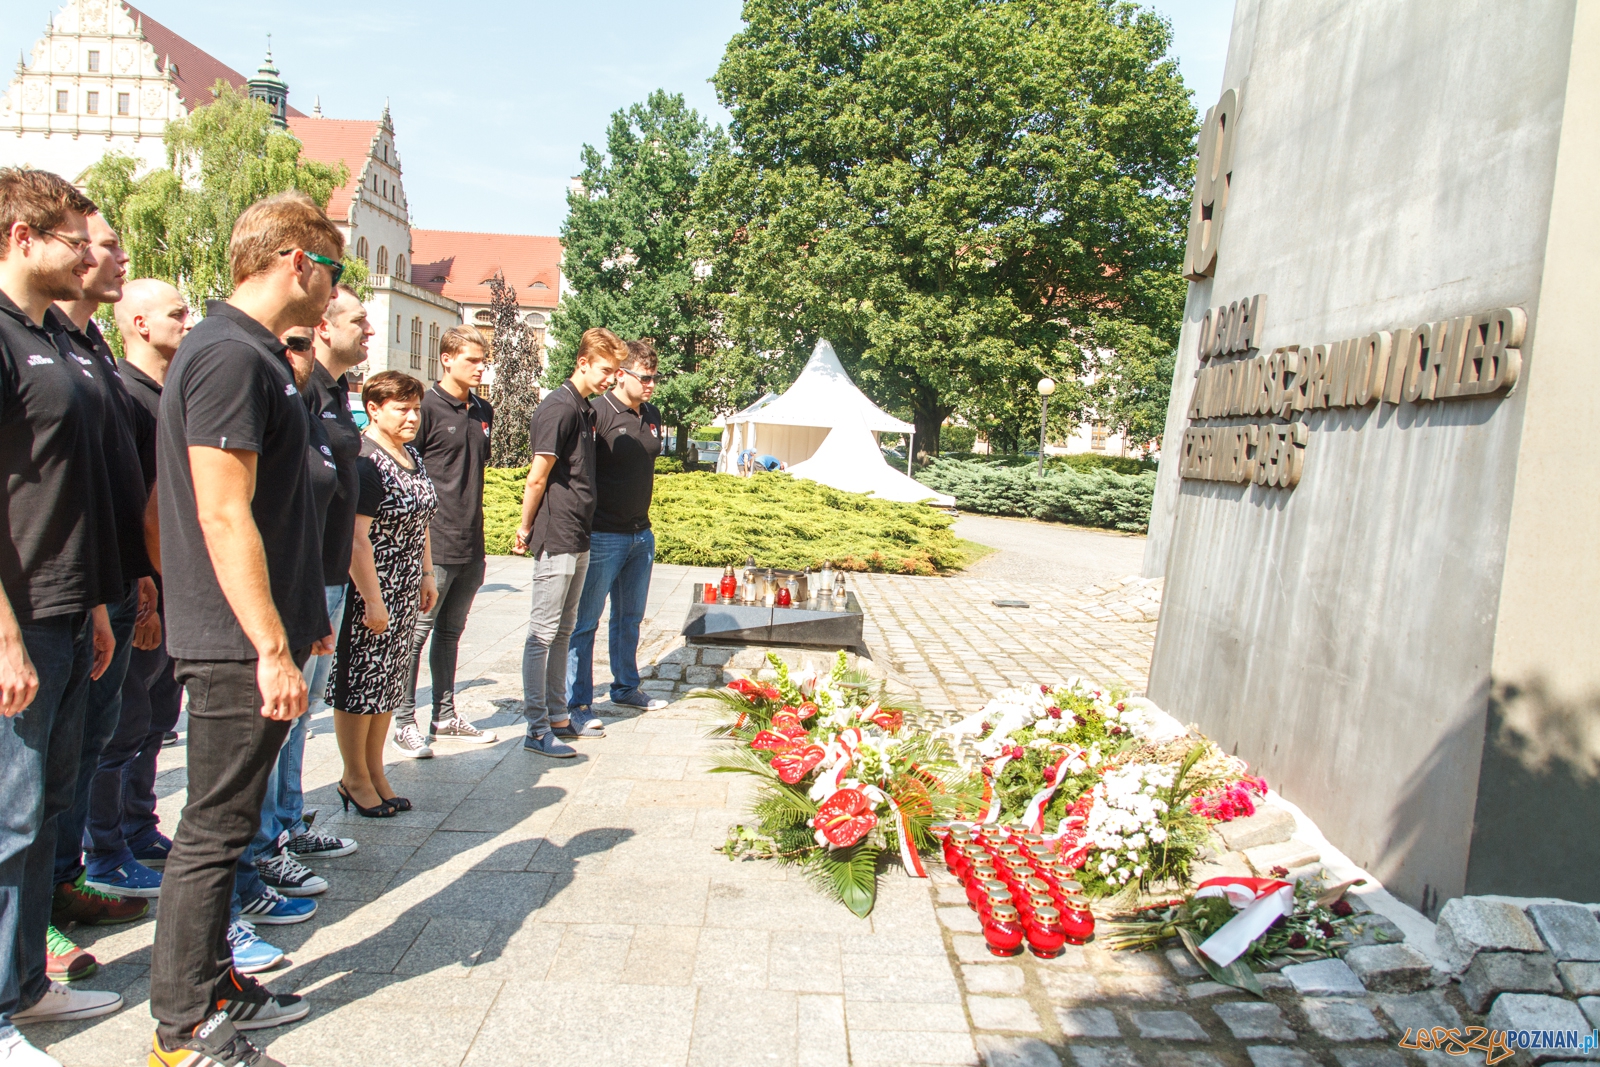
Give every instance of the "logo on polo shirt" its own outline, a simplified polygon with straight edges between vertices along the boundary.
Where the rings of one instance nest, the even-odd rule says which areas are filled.
[[[285,395],[293,397],[296,392],[293,382],[286,384],[285,389]]]
[[[320,414],[323,419],[336,419],[337,417],[335,413],[331,411],[325,411]]]
[[[93,366],[93,361],[75,353],[71,357],[84,366]]]
[[[331,457],[332,453],[330,448],[326,445],[320,446],[320,451],[326,456]]]
[[[456,433],[457,427],[453,426],[447,427],[448,433],[452,434],[452,435]]]
[[[29,366],[35,366],[50,365],[54,363],[54,358],[36,354],[29,356],[27,361]]]

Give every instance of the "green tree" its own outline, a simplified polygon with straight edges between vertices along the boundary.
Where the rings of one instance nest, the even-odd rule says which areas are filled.
[[[538,404],[539,356],[530,333],[521,316],[514,288],[505,281],[503,272],[498,272],[490,279],[491,309],[494,319],[491,353],[494,378],[490,392],[490,401],[494,407],[490,464],[496,467],[516,467],[530,462],[529,435],[532,415]]]
[[[579,336],[590,327],[606,327],[626,339],[648,338],[655,344],[664,378],[652,397],[666,424],[678,426],[678,451],[687,452],[689,434],[684,431],[711,416],[705,399],[706,375],[701,363],[712,342],[713,324],[703,270],[690,251],[693,198],[711,158],[726,141],[720,128],[713,128],[678,95],[656,90],[644,102],[612,114],[604,151],[585,144],[577,187],[568,193],[568,215],[562,227],[564,270],[574,292],[565,297],[552,319],[553,344],[546,384],[554,385],[572,372]]]
[[[920,452],[937,452],[939,424],[950,414],[1017,439],[1038,431],[1040,376],[1071,384],[1092,373],[1115,323],[1133,324],[1175,342],[1185,286],[1179,274],[1196,117],[1169,49],[1170,28],[1159,16],[1121,0],[746,0],[744,29],[731,40],[714,81],[732,116],[732,151],[718,154],[701,186],[696,253],[711,263],[727,344],[716,369],[746,399],[793,376],[818,335],[828,337],[868,395],[911,414]],[[1069,423],[1089,409],[1089,393],[1075,384],[1052,397],[1052,414]]]

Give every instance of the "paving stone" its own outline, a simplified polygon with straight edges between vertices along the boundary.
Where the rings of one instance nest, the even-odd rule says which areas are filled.
[[[1063,1034],[1070,1038],[1115,1038],[1121,1036],[1114,1012],[1105,1008],[1078,1008],[1056,1007],[1055,1013]]]
[[[1580,1034],[1589,1033],[1591,1027],[1583,1012],[1573,1002],[1550,996],[1509,992],[1498,996],[1484,1023],[1492,1030],[1520,1031],[1526,1030],[1576,1031]],[[1527,1054],[1535,1062],[1600,1058],[1600,1049],[1584,1058],[1570,1049],[1539,1049]]]
[[[1585,995],[1600,994],[1600,963],[1576,962],[1562,962],[1555,965],[1558,975],[1568,992],[1577,995]]]
[[[1096,1046],[1073,1044],[1068,1049],[1079,1067],[1142,1067],[1138,1058],[1130,1048],[1120,1045]]]
[[[720,648],[704,647],[699,650],[699,664],[710,666],[722,666],[728,663],[734,654],[732,649],[726,648]]]
[[[1317,1067],[1316,1061],[1307,1053],[1299,1049],[1274,1046],[1252,1046],[1247,1049],[1247,1053],[1254,1067]]]
[[[1097,977],[1091,974],[1045,969],[1039,969],[1034,973],[1039,974],[1047,994],[1052,1001],[1070,1003],[1085,1000],[1102,999],[1104,992]]]
[[[1321,853],[1313,846],[1292,837],[1290,840],[1275,844],[1263,845],[1244,850],[1243,854],[1250,865],[1260,876],[1268,876],[1273,869],[1281,867],[1290,870],[1319,862]]]
[[[1409,946],[1402,944],[1364,946],[1350,949],[1344,956],[1345,961],[1367,989],[1374,992],[1414,992],[1428,987],[1432,980],[1433,972],[1432,964],[1427,958]]]
[[[1366,991],[1360,980],[1345,961],[1334,958],[1286,966],[1280,972],[1301,996],[1361,996]]]
[[[1528,907],[1527,912],[1554,958],[1559,961],[1600,961],[1600,923],[1588,909],[1574,904],[1539,904]]]
[[[1387,1031],[1366,1006],[1357,1001],[1328,998],[1309,998],[1302,1002],[1302,1006],[1313,1029],[1327,1039],[1334,1041],[1376,1040],[1388,1037]]]
[[[1181,1011],[1137,1011],[1129,1014],[1141,1037],[1153,1039],[1209,1041],[1210,1037],[1190,1015]]]
[[[1199,977],[1205,973],[1203,968],[1196,962],[1186,949],[1177,948],[1166,950],[1165,956],[1169,964],[1180,977],[1191,978]]]
[[[1350,940],[1352,948],[1399,943],[1404,942],[1404,933],[1399,926],[1386,917],[1369,911],[1352,925],[1358,930]]]
[[[1164,977],[1139,974],[1102,974],[1097,977],[1104,995],[1111,997],[1122,997],[1150,1001],[1174,1002],[1180,999],[1182,995],[1177,985]]]
[[[1461,1016],[1439,990],[1413,994],[1380,994],[1376,998],[1379,1007],[1402,1034],[1407,1030],[1428,1029],[1438,1026],[1448,1029],[1463,1026]]]
[[[1216,825],[1214,831],[1227,847],[1228,851],[1240,852],[1260,846],[1276,844],[1289,840],[1295,829],[1295,822],[1291,813],[1282,808],[1264,805],[1258,808],[1256,814]]]
[[[1586,996],[1580,998],[1578,1002],[1581,1011],[1594,1027],[1600,1028],[1600,996]]]
[[[1405,1060],[1396,1049],[1384,1047],[1376,1048],[1342,1048],[1334,1050],[1334,1055],[1341,1067],[1404,1067]]]
[[[962,972],[967,991],[974,993],[1020,993],[1025,985],[1025,974],[1022,967],[1009,964],[962,964]]]
[[[1154,1053],[1153,1059],[1156,1067],[1224,1067],[1222,1062],[1214,1053],[1199,1051],[1174,1050],[1165,1050]]]
[[[1481,951],[1511,951],[1537,953],[1544,950],[1544,945],[1532,923],[1519,908],[1512,904],[1475,897],[1460,897],[1448,901],[1441,910],[1436,926],[1437,944],[1455,973],[1464,972],[1474,956]]]
[[[981,1029],[1038,1032],[1042,1027],[1037,1015],[1027,1001],[1019,997],[968,996],[967,1006],[974,1025]]]
[[[1296,1036],[1284,1019],[1281,1011],[1275,1004],[1252,1001],[1242,1001],[1214,1005],[1212,1009],[1236,1038],[1243,1040],[1271,1039],[1278,1040],[1294,1040]]]
[[[654,669],[654,677],[664,680],[675,681],[682,679],[683,665],[676,663],[660,663]]]
[[[684,679],[688,684],[699,686],[718,686],[724,683],[724,671],[719,667],[692,666],[685,669]]]
[[[1504,992],[1529,993],[1560,993],[1562,989],[1549,954],[1540,953],[1497,952],[1479,952],[1460,981],[1460,991],[1469,1008],[1477,1012],[1485,1011],[1496,996]]]
[[[1061,1067],[1060,1058],[1048,1044],[1036,1038],[1021,1038],[998,1035],[981,1035],[976,1039],[978,1050],[984,1063],[990,1067]]]
[[[1292,985],[1289,980],[1279,973],[1275,972],[1261,972],[1256,975],[1257,981],[1264,991],[1291,989]]]
[[[937,909],[938,918],[945,927],[954,931],[982,935],[982,925],[980,917],[968,907],[945,907]]]
[[[1191,1000],[1205,999],[1214,996],[1239,992],[1233,987],[1216,982],[1206,981],[1190,984],[1184,988],[1185,995]]]
[[[979,1061],[972,1037],[965,1033],[918,1031],[866,1031],[851,1029],[849,1033],[851,1063],[856,1067],[901,1067],[906,1064],[970,1065],[976,1067]]]

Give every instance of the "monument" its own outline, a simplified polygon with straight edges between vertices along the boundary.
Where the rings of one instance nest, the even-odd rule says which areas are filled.
[[[1222,89],[1204,124],[1184,270],[1190,285],[1145,559],[1146,575],[1167,577],[1148,695],[1243,758],[1320,824],[1334,844],[1428,914],[1462,892],[1600,898],[1600,571],[1600,454],[1588,439],[1597,426],[1600,211],[1600,0],[1296,3],[1291,0],[1237,0]]]

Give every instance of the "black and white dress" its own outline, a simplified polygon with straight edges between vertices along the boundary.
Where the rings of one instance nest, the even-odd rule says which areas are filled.
[[[364,437],[359,464],[360,488],[356,514],[373,518],[369,533],[381,592],[390,617],[387,629],[378,635],[364,625],[365,603],[353,581],[348,587],[346,604],[325,698],[331,707],[350,714],[386,714],[399,708],[410,680],[409,649],[420,612],[420,596],[426,535],[437,506],[437,495],[417,452],[409,445],[404,446],[415,468],[408,471],[377,443]]]

